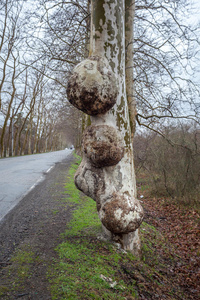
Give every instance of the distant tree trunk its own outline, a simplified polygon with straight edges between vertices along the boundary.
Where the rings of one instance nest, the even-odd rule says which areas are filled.
[[[0,147],[1,151],[0,156],[3,157],[7,149],[4,148],[6,148],[5,145],[6,145],[4,139],[5,134],[9,118],[10,118],[11,111],[12,105],[15,95],[16,90],[15,83],[15,78],[16,70],[15,66],[16,60],[14,56],[13,57],[13,62],[14,60],[13,66],[12,83],[12,91],[9,102],[5,118],[4,123],[2,129],[0,140]]]
[[[143,218],[143,210],[139,202],[136,198],[136,184],[133,160],[133,150],[132,146],[135,118],[132,75],[132,63],[133,59],[132,42],[134,7],[134,2],[130,1],[116,0],[91,0],[91,30],[90,57],[76,66],[72,75],[69,80],[67,92],[69,101],[76,107],[91,116],[91,125],[85,130],[83,138],[83,160],[75,176],[75,182],[78,188],[96,201],[99,215],[105,233],[108,238],[121,244],[122,248],[129,250],[136,255],[139,255],[141,246],[138,230]],[[128,64],[125,63],[125,43],[129,50],[127,54]],[[126,15],[126,35],[125,32],[125,1],[127,10]],[[129,74],[125,72],[125,65],[130,67]],[[126,85],[126,78],[128,82]],[[131,116],[132,120],[128,117]]]
[[[32,154],[32,149],[31,145],[32,145],[33,129],[33,112],[31,112],[29,123],[29,127],[30,127],[29,131],[28,140],[28,154]]]
[[[133,65],[133,28],[135,12],[135,0],[126,0],[125,3],[125,48],[126,52],[125,65],[126,85],[126,89],[128,106],[130,121],[131,132],[132,144],[133,142],[133,136],[134,138],[136,119],[135,121],[136,115],[136,108],[135,91],[134,86]]]
[[[6,157],[9,157],[10,155],[11,137],[12,139],[11,134],[12,136],[12,121],[10,117],[10,122],[8,127],[7,125],[7,134],[5,143],[6,145],[5,147],[6,151]]]

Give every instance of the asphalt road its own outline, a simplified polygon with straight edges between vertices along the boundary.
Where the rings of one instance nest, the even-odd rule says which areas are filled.
[[[44,179],[46,174],[53,168],[55,164],[63,160],[68,157],[72,150],[67,149],[65,150],[40,154],[0,159],[0,221],[4,218],[7,213],[19,203],[21,199],[31,191],[38,183]]]

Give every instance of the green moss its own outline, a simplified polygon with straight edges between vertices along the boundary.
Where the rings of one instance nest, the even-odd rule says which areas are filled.
[[[0,297],[2,297],[6,295],[9,291],[10,289],[6,286],[0,286]]]
[[[34,253],[32,251],[28,250],[22,251],[24,250],[18,250],[14,256],[13,256],[11,260],[12,262],[16,262],[21,265],[25,263],[32,263],[33,261],[33,257]]]
[[[18,249],[16,253],[12,256],[11,260],[12,264],[12,267],[10,271],[13,274],[11,275],[15,274],[15,280],[14,284],[17,285],[20,283],[21,283],[27,278],[31,276],[32,270],[32,264],[34,263],[35,257],[34,253],[33,252],[29,246],[25,246],[25,248],[24,250],[20,249]]]

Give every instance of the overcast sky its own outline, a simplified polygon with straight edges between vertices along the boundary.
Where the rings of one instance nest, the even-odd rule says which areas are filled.
[[[188,4],[189,2],[192,8],[193,6],[193,11],[191,15],[188,15],[186,12],[186,20],[187,18],[189,24],[198,25],[198,22],[200,25],[200,0],[188,0]],[[31,11],[35,9],[37,1],[29,0],[28,0],[25,5],[24,9],[27,10],[28,6],[31,10]],[[199,70],[200,70],[200,52],[199,50],[199,58],[196,63]],[[200,71],[198,72],[196,77],[195,80],[200,82]],[[200,105],[200,99],[199,99],[197,101]],[[0,123],[3,123],[1,121],[1,115],[0,117]],[[199,35],[200,37],[200,33],[199,31]],[[29,3],[31,4],[28,4]],[[3,124],[0,124],[1,125]]]

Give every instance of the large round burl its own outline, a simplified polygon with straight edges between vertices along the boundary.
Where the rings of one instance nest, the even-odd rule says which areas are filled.
[[[67,94],[69,102],[73,105],[78,109],[84,112],[89,115],[93,115],[102,114],[106,113],[116,103],[117,95],[118,91],[116,78],[106,58],[96,56],[92,56],[78,64],[74,69],[72,75],[69,79],[67,89]]]
[[[90,125],[86,130],[83,137],[83,150],[86,155],[90,160],[95,167],[99,167],[112,166],[117,164],[122,158],[124,154],[124,145],[123,140],[120,133],[114,127],[106,125]]]
[[[114,233],[119,234],[133,232],[141,225],[143,218],[143,210],[137,199],[133,198],[129,195],[118,192],[114,192],[108,200],[101,207],[99,211],[99,215],[102,223],[108,230]]]

